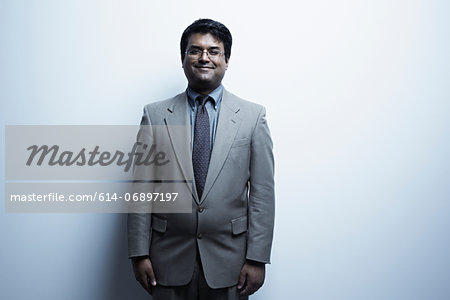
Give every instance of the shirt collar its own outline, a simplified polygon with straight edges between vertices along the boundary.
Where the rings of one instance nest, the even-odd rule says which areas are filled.
[[[221,83],[217,88],[207,95],[210,96],[213,100],[213,105],[214,109],[218,109],[216,108],[219,107],[222,97],[223,91],[223,87]],[[191,107],[192,108],[194,108],[196,104],[195,101],[196,98],[201,95],[201,94],[193,90],[188,86],[187,90],[188,100]]]

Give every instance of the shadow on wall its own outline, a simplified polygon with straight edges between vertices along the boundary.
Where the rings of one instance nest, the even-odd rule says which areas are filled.
[[[122,213],[113,216],[114,220],[110,221],[111,227],[109,230],[105,229],[110,235],[109,239],[110,251],[104,258],[103,266],[105,273],[104,279],[99,280],[100,283],[98,292],[100,300],[125,300],[132,299],[137,300],[144,299],[148,300],[152,298],[140,285],[135,279],[130,261],[127,254],[127,234],[126,230],[127,214]],[[178,77],[174,77],[172,73],[162,74],[158,74],[158,82],[165,82],[168,84],[162,85],[150,85],[149,91],[144,91],[143,94],[151,94],[150,101],[145,100],[144,104],[168,98],[182,92],[186,87],[186,83],[181,71]],[[137,115],[135,121],[138,125],[142,115]]]
[[[136,299],[134,300],[144,299],[148,300],[152,298],[140,285],[135,279],[130,261],[127,257],[127,241],[126,226],[127,214],[116,214],[113,221],[109,224],[112,224],[109,245],[110,252],[104,256],[105,259],[103,265],[105,272],[104,279],[100,280],[99,293],[99,299],[104,300],[121,300]]]

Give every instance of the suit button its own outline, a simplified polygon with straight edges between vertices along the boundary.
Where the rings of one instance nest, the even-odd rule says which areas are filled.
[[[200,232],[197,237],[198,239],[202,239],[202,234]]]
[[[198,208],[198,212],[200,212],[200,213],[204,211],[204,207],[200,206]]]

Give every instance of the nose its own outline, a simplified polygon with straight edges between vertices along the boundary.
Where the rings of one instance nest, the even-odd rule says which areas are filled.
[[[207,50],[204,50],[201,55],[199,59],[201,61],[209,61],[209,58]]]

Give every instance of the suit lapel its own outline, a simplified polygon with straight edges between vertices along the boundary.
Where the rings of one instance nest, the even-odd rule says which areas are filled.
[[[224,164],[232,145],[241,122],[242,120],[235,114],[240,110],[235,100],[235,96],[231,94],[224,89],[222,99],[219,115],[218,123],[212,152],[203,194],[200,203],[204,200],[208,194],[218,175]]]
[[[172,104],[167,109],[167,114],[164,119],[177,160],[190,191],[193,195],[196,202],[200,202],[199,201],[193,182],[194,178],[192,162],[191,138],[191,131],[190,126],[188,101],[186,92],[176,96]]]

